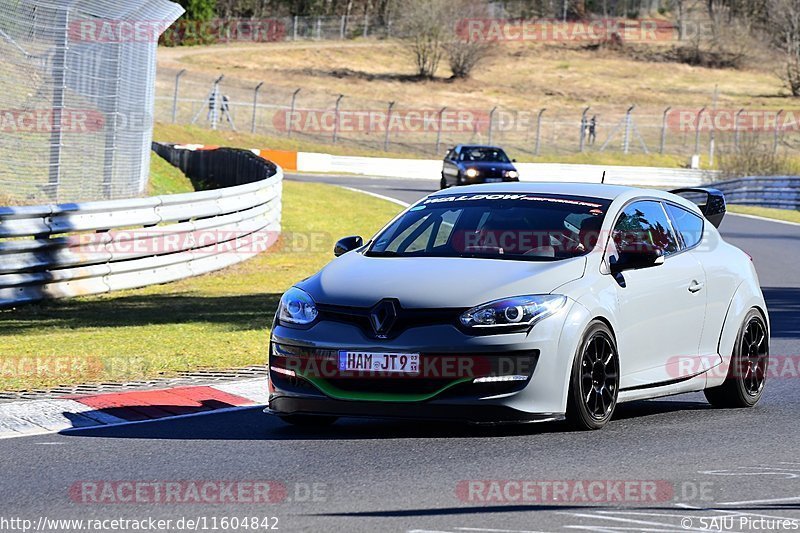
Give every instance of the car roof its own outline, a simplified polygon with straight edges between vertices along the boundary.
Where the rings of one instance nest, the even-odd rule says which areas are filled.
[[[512,182],[499,184],[484,184],[465,186],[454,189],[448,189],[432,194],[436,196],[473,193],[548,194],[558,194],[570,196],[585,197],[613,200],[621,196],[640,191],[642,196],[650,196],[661,191],[622,186],[580,183],[550,182]]]
[[[500,150],[505,151],[504,149],[498,146],[488,145],[464,144],[460,144],[462,145],[457,145],[454,149],[458,150],[459,149],[485,149]]]

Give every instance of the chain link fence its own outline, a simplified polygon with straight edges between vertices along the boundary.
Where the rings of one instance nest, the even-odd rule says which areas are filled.
[[[207,74],[159,68],[155,116],[158,121],[297,139],[323,145],[343,145],[366,151],[410,153],[425,157],[443,155],[447,148],[460,143],[485,143],[502,145],[516,157],[557,156],[583,153],[660,154],[680,157],[688,167],[693,163],[708,167],[709,162],[756,140],[763,150],[797,152],[800,115],[790,112],[738,109],[661,107],[605,104],[588,107],[549,109],[534,107],[522,109],[464,107],[455,102],[448,105],[411,106],[399,101],[376,100],[282,85],[277,79],[259,83],[228,77],[215,78]]]
[[[156,47],[160,33],[183,13],[178,5],[166,0],[0,0],[0,191],[5,197],[27,203],[76,201],[133,197],[142,193],[148,180],[153,113]]]

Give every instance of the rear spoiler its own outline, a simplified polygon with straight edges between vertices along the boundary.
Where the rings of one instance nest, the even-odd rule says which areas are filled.
[[[686,199],[697,204],[703,214],[715,227],[719,228],[727,212],[727,206],[725,197],[723,192],[717,189],[711,188],[687,188],[670,191],[673,194],[684,196]]]

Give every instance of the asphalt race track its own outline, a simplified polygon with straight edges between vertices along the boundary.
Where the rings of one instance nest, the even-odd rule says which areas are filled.
[[[773,324],[772,356],[794,356],[781,363],[783,376],[771,379],[763,402],[753,411],[714,411],[700,394],[624,405],[608,428],[594,433],[570,433],[560,424],[480,429],[455,425],[345,420],[322,432],[290,428],[254,409],[184,419],[0,441],[0,517],[99,519],[127,518],[278,517],[279,531],[418,531],[507,533],[529,531],[764,531],[780,529],[773,518],[800,519],[800,368],[800,226],[729,216],[722,228],[726,238],[754,256],[770,308]],[[81,481],[275,480],[287,488],[287,501],[273,505],[253,504],[86,504],[68,491]],[[462,489],[469,480],[484,480],[482,487],[500,486],[488,480],[564,481],[571,491],[590,481],[627,481],[632,487],[645,481],[672,488],[654,501],[637,502],[632,493],[615,502],[596,503],[572,497],[567,501],[538,501],[509,492],[503,501],[484,502]],[[297,177],[304,180],[329,181],[410,202],[436,189],[436,181]]]

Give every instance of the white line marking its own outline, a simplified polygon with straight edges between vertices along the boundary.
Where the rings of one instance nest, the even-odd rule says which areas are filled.
[[[364,190],[350,187],[342,186],[338,186],[346,190],[360,193],[390,202],[403,207],[409,207],[411,204],[390,197]]]
[[[478,527],[457,527],[456,529],[459,531],[479,531],[485,533],[548,533],[545,531],[535,531],[527,529],[486,529]]]
[[[778,503],[782,503],[800,501],[800,496],[795,497],[774,499],[756,500],[745,501],[731,502],[722,502],[717,505],[752,505],[757,504]]]
[[[769,218],[753,215],[735,213],[729,212],[728,215],[733,216],[758,220],[763,221],[770,222],[798,227],[800,227],[800,223]]]
[[[621,531],[633,531],[659,533],[661,532],[666,533],[672,533],[685,532],[685,529],[674,529],[652,528],[625,527],[619,526],[590,526],[568,525],[565,528],[594,531],[601,533],[615,533]]]
[[[657,522],[629,519],[597,514],[594,515],[577,513],[562,513],[565,514],[569,514],[574,517],[594,519],[598,519],[611,520],[629,524],[644,525],[660,527],[669,527],[674,528],[674,525]],[[706,529],[698,528],[685,528],[684,531],[693,531],[702,532],[707,531]],[[679,514],[676,518],[680,518]]]

